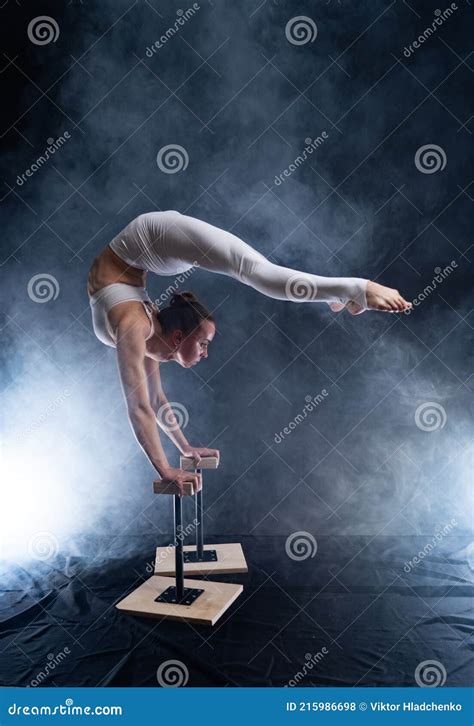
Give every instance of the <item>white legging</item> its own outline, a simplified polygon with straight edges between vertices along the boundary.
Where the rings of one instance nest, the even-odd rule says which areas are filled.
[[[366,290],[368,280],[354,277],[325,277],[289,268],[272,263],[262,254],[235,235],[199,219],[182,214],[174,210],[151,212],[140,215],[129,223],[109,244],[115,253],[131,265],[161,275],[175,275],[197,264],[203,269],[213,272],[230,276],[272,298],[297,302],[335,302],[346,303],[351,299],[367,309]]]
[[[161,275],[177,275],[197,265],[206,270],[232,277],[272,298],[297,302],[345,302],[353,300],[367,309],[366,293],[367,279],[348,277],[324,277],[274,264],[248,244],[233,234],[198,219],[181,214],[173,209],[163,212],[153,212],[140,215],[130,222],[110,243],[112,250],[131,266]],[[116,346],[108,321],[108,312],[116,305],[127,300],[138,300],[144,304],[145,310],[149,315],[148,305],[151,301],[145,288],[123,283],[112,283],[98,290],[90,299],[94,331],[99,339],[107,345]]]
[[[168,260],[176,256],[180,262],[192,264],[197,262],[202,269],[230,276],[272,298],[297,302],[335,302],[346,303],[351,299],[367,309],[366,291],[368,280],[363,278],[349,277],[325,277],[275,264],[237,236],[201,220],[174,212],[163,212],[172,215],[166,224],[166,233],[159,244],[152,244],[153,252],[164,253]]]

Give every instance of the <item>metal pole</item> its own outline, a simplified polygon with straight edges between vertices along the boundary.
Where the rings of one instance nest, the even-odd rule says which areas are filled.
[[[182,514],[182,506],[181,497],[178,495],[174,495],[174,519],[175,541],[175,561],[176,583],[176,593],[177,601],[180,602],[184,596],[184,577],[183,554]]]
[[[196,543],[197,559],[202,561],[204,552],[203,537],[203,488],[196,494],[195,507],[196,529]],[[202,483],[202,470],[198,467],[195,472],[201,476],[201,485]]]

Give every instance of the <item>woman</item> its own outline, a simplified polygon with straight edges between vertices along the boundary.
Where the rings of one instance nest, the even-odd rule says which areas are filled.
[[[190,293],[174,294],[168,307],[159,312],[148,296],[145,286],[147,271],[161,275],[177,275],[195,266],[232,277],[272,298],[297,302],[327,302],[335,313],[345,308],[354,316],[370,309],[391,312],[402,312],[412,306],[397,291],[362,278],[335,278],[323,277],[273,264],[255,249],[234,235],[198,219],[171,211],[144,213],[131,221],[95,259],[89,272],[88,285],[94,331],[101,342],[117,349],[118,366],[131,424],[138,441],[152,464],[165,481],[174,481],[182,492],[184,481],[192,481],[195,488],[200,488],[200,476],[170,467],[161,444],[156,423],[169,435],[183,455],[192,457],[198,462],[201,456],[213,455],[219,457],[218,450],[190,446],[179,427],[161,385],[159,363],[174,360],[184,367],[190,367],[206,357],[208,346],[215,334],[215,322],[208,310]]]

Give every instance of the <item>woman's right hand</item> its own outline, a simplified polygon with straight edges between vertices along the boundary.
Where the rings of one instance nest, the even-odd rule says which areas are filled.
[[[178,489],[181,496],[186,495],[184,484],[186,482],[192,482],[193,494],[202,489],[202,479],[201,475],[178,468],[169,468],[160,472],[161,476],[161,482],[164,484],[174,484]]]

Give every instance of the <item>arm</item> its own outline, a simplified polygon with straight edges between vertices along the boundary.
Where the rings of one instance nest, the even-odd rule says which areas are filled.
[[[156,424],[155,415],[149,397],[145,367],[145,339],[146,333],[143,326],[138,322],[134,316],[125,316],[121,319],[117,332],[117,361],[122,387],[126,401],[130,423],[138,442],[154,468],[163,476],[170,466],[162,446]]]
[[[191,447],[189,443],[180,428],[172,407],[169,402],[162,387],[159,366],[158,362],[148,358],[145,358],[145,366],[148,384],[150,403],[156,418],[156,422],[161,429],[171,440],[182,454]]]
[[[199,461],[201,456],[215,456],[219,459],[219,451],[215,449],[200,448],[192,447],[187,440],[179,426],[177,419],[162,387],[160,372],[158,362],[148,358],[145,358],[145,365],[148,381],[149,395],[152,408],[156,415],[156,420],[161,429],[168,435],[182,455],[193,457]]]

